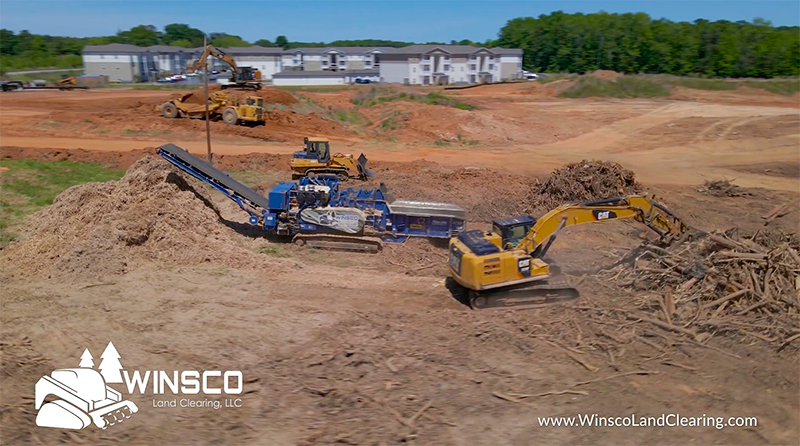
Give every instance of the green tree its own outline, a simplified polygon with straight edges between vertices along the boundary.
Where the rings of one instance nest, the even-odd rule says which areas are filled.
[[[165,26],[164,31],[164,39],[165,43],[176,46],[198,47],[203,45],[205,34],[200,30],[185,24],[179,24],[170,24]],[[189,45],[178,45],[174,43],[176,41],[188,41]]]
[[[254,45],[262,46],[264,47],[268,47],[275,46],[272,42],[266,39],[260,39],[255,42],[254,41]]]
[[[252,45],[241,38],[241,37],[224,33],[211,33],[209,37],[209,43],[216,46],[223,47],[245,47]]]
[[[117,38],[120,43],[126,43],[139,46],[149,46],[161,44],[162,35],[153,25],[139,25],[127,31],[121,31],[117,33]]]
[[[283,48],[287,48],[289,43],[288,39],[284,35],[280,35],[278,36],[277,36],[275,41],[275,45]]]

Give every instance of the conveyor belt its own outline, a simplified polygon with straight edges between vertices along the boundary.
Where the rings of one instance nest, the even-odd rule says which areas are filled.
[[[269,209],[268,199],[197,157],[191,154],[185,150],[173,144],[168,144],[158,147],[157,152],[168,161],[190,174],[207,183],[218,188],[222,187],[229,190],[231,194],[241,199],[254,208],[259,207],[263,209]]]

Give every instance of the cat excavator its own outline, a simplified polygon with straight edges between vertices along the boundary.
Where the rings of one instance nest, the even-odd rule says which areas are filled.
[[[260,71],[251,67],[239,67],[232,56],[227,54],[218,48],[212,45],[207,45],[199,59],[190,62],[187,67],[187,72],[192,73],[196,72],[206,67],[207,57],[212,56],[226,63],[231,67],[232,75],[230,83],[222,85],[221,89],[233,88],[243,90],[259,90],[261,87],[262,76]]]
[[[559,206],[537,219],[530,216],[524,216],[494,221],[492,231],[471,230],[451,239],[449,245],[449,266],[452,280],[450,288],[458,299],[476,309],[516,309],[535,308],[549,304],[559,303],[579,298],[579,291],[566,282],[558,280],[556,271],[543,258],[559,233],[566,227],[584,223],[603,222],[621,219],[632,219],[644,224],[668,243],[696,233],[665,207],[645,196],[634,195],[626,197]]]

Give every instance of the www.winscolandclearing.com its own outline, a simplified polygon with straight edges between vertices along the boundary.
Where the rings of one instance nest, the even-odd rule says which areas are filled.
[[[637,416],[633,414],[626,416],[611,417],[594,414],[579,414],[572,417],[538,417],[539,426],[544,427],[712,427],[718,429],[722,429],[726,427],[757,427],[758,422],[756,417],[715,417],[704,415],[697,417],[683,416],[679,414],[664,414],[653,417]]]

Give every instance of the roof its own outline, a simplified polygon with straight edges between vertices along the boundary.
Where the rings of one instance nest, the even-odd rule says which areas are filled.
[[[134,45],[115,43],[104,45],[88,45],[84,47],[83,53],[109,54],[120,53],[181,53],[200,54],[204,51],[204,47],[188,48],[175,46],[159,45],[144,47]],[[282,55],[283,49],[279,47],[264,47],[255,45],[250,47],[242,47],[218,48],[224,52],[233,55]]]
[[[393,48],[385,52],[392,54],[423,54],[439,50],[451,54],[473,54],[480,51],[490,51],[483,47],[477,47],[469,45],[447,45],[426,44],[422,45],[414,45],[398,48]]]
[[[279,55],[285,52],[284,51],[283,48],[275,46],[271,47],[265,47],[257,45],[255,45],[248,47],[237,47],[219,48],[229,54],[236,55]]]
[[[82,52],[85,53],[138,53],[143,51],[145,48],[133,45],[116,43],[111,44],[103,45],[86,45]]]
[[[492,48],[489,50],[496,54],[503,55],[521,55],[523,54],[523,50],[518,48],[503,48],[495,47],[497,48]]]
[[[297,47],[299,48],[294,48],[283,51],[284,54],[292,54],[299,52],[310,54],[322,54],[328,52],[336,51],[349,54],[364,54],[375,51],[386,52],[393,48],[387,47]]]
[[[363,70],[341,71],[310,71],[288,70],[273,74],[273,78],[310,78],[333,77],[360,76],[366,76],[368,75],[379,76],[379,72],[375,70]]]

